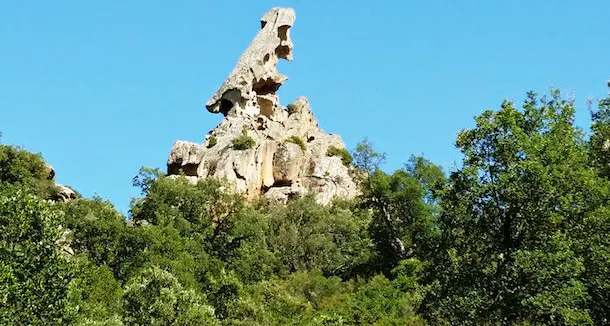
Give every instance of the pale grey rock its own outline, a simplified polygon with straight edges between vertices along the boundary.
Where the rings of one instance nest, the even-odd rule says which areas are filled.
[[[200,163],[201,159],[199,155],[201,145],[184,141],[176,141],[173,146],[168,159],[167,165],[169,174],[178,174],[181,172],[188,176],[192,176],[197,175],[197,169]]]
[[[307,190],[303,188],[299,187],[291,186],[286,186],[282,187],[274,187],[269,189],[264,195],[269,201],[274,203],[281,202],[286,202],[288,199],[300,197],[304,196],[307,192]]]
[[[276,185],[292,185],[297,183],[304,160],[303,150],[297,144],[285,142],[278,146],[278,148],[273,157],[273,177]]]
[[[47,173],[47,180],[55,180],[55,171],[53,167],[49,164],[45,162],[44,165],[44,167]]]
[[[331,157],[325,156],[313,160],[312,163],[313,168],[310,175],[305,176],[304,185],[306,188],[311,189],[315,194],[316,201],[325,204],[330,203],[334,197],[352,198],[356,196],[359,192],[358,186],[352,179],[349,173],[349,169],[342,162],[340,157],[335,156]]]
[[[242,55],[234,69],[217,92],[207,101],[206,108],[213,113],[221,112],[226,115],[236,106],[243,108],[249,107],[253,109],[257,105],[249,105],[251,101],[257,101],[257,95],[266,95],[274,92],[288,79],[277,71],[276,66],[279,59],[292,60],[292,51],[293,45],[289,35],[289,30],[292,26],[296,17],[294,10],[289,8],[273,8],[261,18],[261,29],[250,45]]]
[[[168,159],[168,175],[184,175],[193,183],[202,178],[215,178],[228,180],[234,190],[243,193],[248,198],[254,198],[262,194],[271,200],[283,200],[312,191],[319,203],[326,204],[336,197],[354,198],[360,192],[339,157],[326,157],[329,146],[344,148],[344,144],[339,136],[325,133],[319,126],[306,97],[300,97],[287,107],[282,106],[275,92],[287,78],[277,72],[276,65],[280,58],[292,60],[292,45],[288,32],[295,19],[294,10],[285,8],[274,8],[263,16],[261,30],[241,57],[235,68],[217,92],[211,97],[206,106],[211,113],[224,113],[224,118],[217,127],[209,132],[202,144],[178,141],[174,144]],[[233,148],[233,140],[244,136],[251,137],[256,144],[250,149],[238,150]],[[304,151],[299,145],[285,141],[292,137],[297,137],[305,143]],[[215,137],[215,143],[212,147],[211,138]]]
[[[72,236],[72,231],[68,229],[64,229],[61,235],[57,240],[56,243],[57,245],[60,249],[61,254],[65,257],[69,257],[73,256],[75,252],[71,246],[72,242],[73,234]]]
[[[75,191],[68,187],[60,184],[55,184],[58,189],[57,200],[59,201],[66,202],[77,198],[77,195]]]

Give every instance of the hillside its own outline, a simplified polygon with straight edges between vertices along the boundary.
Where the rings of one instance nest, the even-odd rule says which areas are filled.
[[[225,82],[206,104],[209,112],[223,114],[223,121],[206,135],[203,144],[178,141],[171,150],[165,171],[143,167],[132,182],[142,193],[132,200],[128,217],[101,197],[85,198],[77,192],[79,185],[56,185],[54,169],[42,156],[13,145],[0,144],[0,325],[547,325],[607,325],[610,319],[610,95],[592,104],[590,130],[583,130],[574,123],[574,100],[554,90],[543,96],[528,91],[522,104],[508,101],[475,117],[475,125],[458,133],[454,145],[464,156],[458,167],[448,172],[426,158],[412,155],[403,168],[388,173],[380,168],[386,157],[366,139],[348,151],[340,137],[321,130],[304,96],[284,107],[275,93],[286,78],[276,70],[277,59],[291,59],[292,43],[287,32],[295,21],[294,10],[275,8],[263,16],[260,31]]]

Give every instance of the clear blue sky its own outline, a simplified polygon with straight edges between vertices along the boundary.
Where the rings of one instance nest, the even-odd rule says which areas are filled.
[[[488,108],[497,108],[504,98],[521,102],[529,89],[545,94],[551,86],[576,96],[578,105],[577,122],[585,127],[589,118],[584,104],[586,99],[606,96],[606,81],[610,76],[610,1],[529,1],[225,1],[0,1],[0,128],[3,143],[18,145],[43,155],[56,169],[58,182],[71,185],[87,197],[98,193],[126,213],[130,198],[139,194],[130,182],[141,166],[164,168],[168,153],[175,139],[200,142],[222,117],[208,113],[202,104],[218,88],[258,30],[260,16],[273,6],[290,6],[296,9],[297,19],[291,33],[295,46],[293,63],[280,63],[280,70],[291,78],[279,92],[284,105],[301,95],[307,96],[323,129],[341,135],[349,148],[367,135],[378,150],[388,153],[387,171],[401,167],[410,154],[422,154],[448,169],[461,159],[453,145],[457,131],[473,126],[473,117]]]

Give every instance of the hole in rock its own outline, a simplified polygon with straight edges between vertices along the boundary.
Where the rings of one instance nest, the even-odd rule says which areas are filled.
[[[273,187],[282,187],[291,186],[292,184],[291,180],[275,180],[272,186]]]
[[[290,47],[285,45],[286,46],[278,46],[275,51],[278,58],[288,59],[291,50]],[[285,25],[283,26],[278,27],[278,34],[279,38],[283,41],[287,41],[288,39],[288,31],[290,27],[290,26]]]
[[[193,163],[182,165],[178,163],[176,163],[168,166],[168,174],[173,175],[177,175],[183,173],[187,176],[197,176],[197,174],[198,164],[193,164]]]
[[[226,116],[231,109],[233,108],[233,104],[230,100],[223,98],[220,102],[220,112],[224,115]]]
[[[259,95],[263,95],[267,94],[274,93],[278,90],[281,85],[281,84],[277,83],[271,79],[261,79],[263,80],[254,81],[253,84],[253,90]]]

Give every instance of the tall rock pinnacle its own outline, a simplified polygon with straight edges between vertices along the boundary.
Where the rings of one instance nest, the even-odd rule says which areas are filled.
[[[236,66],[219,89],[207,102],[206,107],[211,113],[222,113],[225,117],[219,125],[207,134],[203,145],[178,140],[172,148],[167,163],[169,175],[183,174],[193,182],[203,178],[225,178],[238,190],[251,199],[261,194],[273,200],[285,200],[290,197],[311,192],[319,203],[327,204],[335,197],[353,198],[360,192],[350,176],[350,168],[343,164],[341,158],[331,154],[346,147],[339,136],[326,133],[319,128],[306,98],[301,97],[287,107],[281,106],[275,93],[288,78],[278,72],[276,66],[279,59],[292,60],[293,43],[290,39],[289,31],[295,20],[295,11],[288,8],[273,8],[262,17],[260,31],[240,58]]]
[[[280,74],[276,68],[279,58],[292,61],[292,51],[293,45],[288,33],[295,20],[295,13],[293,9],[287,8],[273,8],[261,18],[261,30],[240,58],[234,69],[217,92],[207,101],[206,108],[213,113],[221,112],[226,115],[234,106],[245,107],[251,104],[254,108],[256,103],[247,103],[251,101],[257,101],[257,96],[262,97],[275,93],[280,86],[286,81],[287,77]]]

